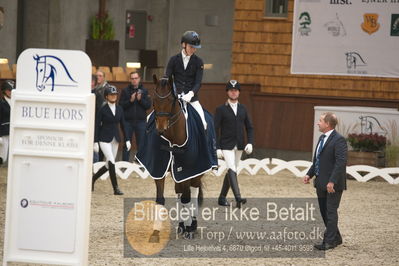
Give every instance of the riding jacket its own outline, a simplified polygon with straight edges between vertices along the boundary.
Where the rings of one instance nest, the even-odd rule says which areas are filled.
[[[195,54],[191,55],[190,59],[185,70],[184,67],[183,60],[181,52],[176,55],[170,58],[166,70],[165,74],[168,78],[173,75],[174,82],[178,93],[188,93],[189,91],[193,91],[194,95],[190,102],[198,101],[198,93],[200,88],[203,75],[203,70],[204,68],[202,59]]]
[[[95,130],[95,142],[111,142],[115,136],[116,142],[122,142],[119,133],[119,125],[120,125],[125,137],[125,141],[130,140],[130,135],[129,137],[126,131],[126,123],[124,118],[124,114],[122,108],[117,104],[115,110],[115,116],[112,112],[108,104],[104,104],[100,109],[97,114]]]
[[[244,126],[247,134],[247,143],[253,144],[253,125],[245,106],[239,103],[237,107],[237,115],[235,115],[233,110],[230,106],[228,102],[216,108],[216,112],[214,117],[214,121],[216,134],[216,145],[217,149],[228,150],[232,150],[236,145],[238,150],[243,150],[245,145],[244,140]]]

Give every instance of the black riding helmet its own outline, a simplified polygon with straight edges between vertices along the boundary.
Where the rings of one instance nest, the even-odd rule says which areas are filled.
[[[183,35],[181,39],[181,43],[185,43],[189,44],[194,48],[201,48],[200,39],[199,34],[194,31],[186,31]]]
[[[105,97],[111,94],[118,94],[118,91],[116,87],[112,85],[110,85],[106,87],[104,91],[104,98],[107,98]]]
[[[15,82],[12,80],[7,80],[3,82],[1,87],[1,91],[3,92],[7,90],[11,90],[15,89]]]
[[[230,90],[231,89],[236,89],[240,91],[240,82],[239,84],[237,80],[230,80],[226,85],[226,91]]]

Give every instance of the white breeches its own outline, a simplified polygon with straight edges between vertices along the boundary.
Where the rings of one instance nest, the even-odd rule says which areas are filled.
[[[0,156],[2,159],[4,164],[8,160],[9,146],[9,136],[3,136],[1,137],[3,141],[2,142],[0,145]]]
[[[234,150],[222,150],[223,156],[225,161],[228,168],[234,170],[232,171],[237,172],[238,166],[239,163],[242,155],[243,150],[237,150],[237,148],[232,149]]]
[[[202,107],[199,101],[193,101],[195,102],[190,102],[191,106],[195,109],[200,116],[205,130],[207,129],[207,124],[205,118],[204,112]]]
[[[119,141],[118,143],[114,137],[113,140],[110,142],[109,143],[105,142],[99,142],[100,147],[105,157],[107,162],[111,162],[111,163],[115,164],[115,157],[116,159],[119,143]]]

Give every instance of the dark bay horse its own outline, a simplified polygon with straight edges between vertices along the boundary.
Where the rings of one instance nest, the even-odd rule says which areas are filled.
[[[177,150],[184,145],[187,137],[186,124],[186,117],[179,101],[173,89],[173,80],[171,77],[158,80],[155,74],[153,76],[154,85],[156,85],[153,96],[153,103],[155,119],[155,124],[157,132],[172,144],[172,153],[175,146]],[[179,183],[175,182],[175,191],[180,197],[181,204],[184,205],[202,199],[201,182],[202,175],[183,181]],[[197,224],[196,217],[192,217],[191,222],[179,222],[178,233],[182,234],[187,239],[192,239],[197,228]],[[156,189],[156,203],[159,205],[165,205],[164,190],[165,178],[161,179],[155,179]],[[159,242],[159,231],[154,225],[154,231],[150,238],[150,242]],[[192,187],[199,189],[199,193],[198,197],[192,197],[191,192]],[[195,203],[198,209],[198,202]],[[192,225],[187,225],[188,223]]]

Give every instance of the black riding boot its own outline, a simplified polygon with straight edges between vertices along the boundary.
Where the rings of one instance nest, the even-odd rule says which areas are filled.
[[[221,206],[228,206],[230,205],[226,199],[226,197],[230,187],[229,180],[229,176],[228,172],[227,172],[224,178],[223,184],[221,190],[220,195],[218,199],[218,204]]]
[[[120,191],[118,187],[116,175],[115,168],[115,164],[108,162],[109,164],[109,173],[112,185],[114,191],[114,195],[123,195],[123,192]]]
[[[237,174],[231,169],[229,169],[228,172],[230,184],[231,187],[236,200],[236,206],[237,208],[241,208],[241,205],[246,203],[247,202],[246,198],[241,198],[240,190],[238,185]]]
[[[108,171],[107,167],[105,165],[102,167],[93,175],[92,180],[92,191],[94,191],[94,185],[97,179],[101,177],[104,173]]]

